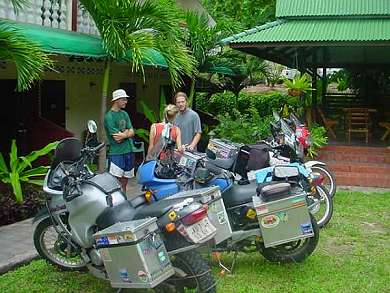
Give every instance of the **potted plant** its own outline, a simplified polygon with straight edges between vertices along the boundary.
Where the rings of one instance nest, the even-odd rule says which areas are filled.
[[[311,84],[311,80],[309,75],[305,73],[306,74],[300,75],[296,75],[292,80],[288,79],[284,79],[284,84],[288,90],[288,94],[291,96],[299,96],[303,93],[305,93],[311,90],[312,90]]]

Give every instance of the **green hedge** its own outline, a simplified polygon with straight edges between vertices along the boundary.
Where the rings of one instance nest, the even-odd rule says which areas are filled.
[[[233,114],[233,109],[236,108],[241,113],[249,113],[249,108],[255,108],[261,117],[272,115],[272,111],[275,110],[281,109],[286,103],[294,108],[300,105],[298,98],[288,96],[288,95],[278,92],[272,92],[264,94],[240,92],[236,106],[236,98],[234,94],[230,92],[226,92],[222,93],[218,93],[211,96],[208,100],[205,94],[197,94],[197,107],[201,110],[216,116],[221,114],[228,113]]]

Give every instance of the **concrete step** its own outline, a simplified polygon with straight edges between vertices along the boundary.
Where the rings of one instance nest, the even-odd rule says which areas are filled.
[[[334,161],[341,162],[365,163],[367,163],[390,164],[390,153],[386,152],[381,153],[376,151],[377,152],[364,152],[358,153],[360,152],[334,151],[324,151],[326,152],[321,151],[321,153],[317,160],[328,162]]]
[[[321,152],[333,152],[354,153],[364,154],[368,153],[369,154],[373,153],[388,154],[390,155],[390,148],[384,147],[379,147],[361,146],[357,146],[337,145],[327,145],[322,148],[321,147]]]
[[[390,173],[383,174],[373,173],[367,173],[347,172],[337,171],[333,173],[335,174],[336,180],[337,185],[360,186],[375,187],[379,187],[390,188]]]

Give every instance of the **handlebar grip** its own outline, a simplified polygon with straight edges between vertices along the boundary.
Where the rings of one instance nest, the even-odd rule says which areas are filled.
[[[224,170],[223,169],[216,166],[210,162],[206,161],[205,164],[205,168],[212,172],[213,174],[218,175],[222,174]]]
[[[101,150],[101,149],[105,147],[105,143],[104,142],[100,144],[91,150],[94,152],[97,152]]]

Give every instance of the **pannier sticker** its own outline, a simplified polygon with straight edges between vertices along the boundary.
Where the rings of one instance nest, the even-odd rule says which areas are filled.
[[[256,207],[256,211],[258,215],[264,214],[269,212],[268,208],[266,204],[261,204],[263,205],[260,205]]]
[[[217,213],[217,216],[219,224],[221,224],[221,225],[226,223],[225,212],[223,211],[221,211]]]
[[[118,244],[118,240],[116,236],[108,236],[108,240],[109,244]]]
[[[119,271],[120,279],[124,282],[131,282],[129,278],[128,269],[126,268],[123,268],[119,269]]]
[[[138,272],[137,274],[139,279],[143,282],[147,282],[148,278],[147,272],[146,274],[144,271],[138,271]]]
[[[280,221],[285,223],[288,222],[288,216],[286,212],[280,212],[278,213],[277,214],[277,215],[280,219]]]
[[[311,223],[308,223],[304,224],[299,225],[301,226],[301,230],[303,234],[304,235],[313,233],[313,229]]]
[[[101,237],[96,239],[97,246],[98,245],[108,245],[109,243],[108,237],[107,236],[103,236]]]
[[[164,252],[165,251],[161,251],[158,253],[158,257],[161,263],[165,262],[167,258]]]
[[[273,214],[265,216],[261,219],[261,225],[265,228],[273,228],[279,225],[280,221],[280,219],[276,214]]]
[[[124,232],[123,237],[125,241],[130,241],[134,240],[134,235],[131,233],[125,233]]]

